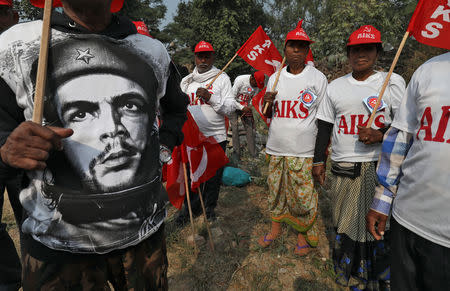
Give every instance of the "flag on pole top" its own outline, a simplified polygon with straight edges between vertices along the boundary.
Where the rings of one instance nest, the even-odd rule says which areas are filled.
[[[427,45],[446,49],[450,49],[450,0],[419,0],[413,15],[410,21],[407,31],[418,41]]]

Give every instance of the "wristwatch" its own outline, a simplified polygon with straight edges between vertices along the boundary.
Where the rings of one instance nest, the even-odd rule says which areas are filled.
[[[170,162],[172,159],[172,152],[168,147],[164,145],[160,145],[160,151],[159,158],[161,162],[162,163],[164,164]]]

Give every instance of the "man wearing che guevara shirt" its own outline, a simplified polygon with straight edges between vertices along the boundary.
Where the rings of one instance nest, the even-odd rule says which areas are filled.
[[[20,199],[26,214],[22,227],[24,234],[24,250],[22,254],[24,290],[54,288],[85,288],[89,282],[102,289],[110,282],[116,289],[167,289],[167,263],[163,225],[167,196],[161,186],[161,163],[159,159],[160,146],[169,150],[182,141],[181,128],[186,118],[187,97],[179,89],[179,78],[164,47],[159,41],[137,34],[134,26],[128,19],[114,15],[110,11],[118,11],[124,2],[120,0],[61,0],[53,3],[63,6],[63,14],[53,12],[43,126],[31,122],[42,21],[23,23],[0,36],[0,95],[0,141],[1,169],[19,168],[27,170],[27,178],[20,193]],[[158,128],[156,121],[158,111],[161,116],[162,126]],[[43,1],[31,1],[42,6]]]

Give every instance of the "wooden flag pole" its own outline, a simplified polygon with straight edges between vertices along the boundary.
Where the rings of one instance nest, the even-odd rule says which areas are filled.
[[[42,124],[44,104],[44,97],[46,84],[47,74],[48,52],[49,48],[50,30],[51,13],[52,9],[53,0],[45,0],[43,19],[42,34],[41,39],[39,56],[37,74],[35,91],[34,102],[34,107],[33,112],[32,121],[39,124]]]
[[[187,198],[188,207],[190,218],[192,232],[194,248],[197,253],[198,251],[197,246],[195,240],[195,229],[193,219],[192,209],[191,206],[189,190],[188,181],[187,170],[186,165],[187,164],[183,163],[183,167],[185,183],[185,186]]]
[[[198,193],[200,200],[203,213],[205,222],[206,224],[208,234],[210,243],[211,250],[213,251],[214,254],[214,245],[210,228],[209,224],[207,220],[206,211],[203,200],[202,195],[202,193],[199,186],[198,191],[200,193]]]
[[[209,89],[212,85],[217,79],[228,67],[234,60],[238,55],[238,53],[236,53],[229,61],[221,70],[213,79],[211,82],[206,85],[206,89]],[[196,104],[199,98],[200,97],[196,97],[194,101],[194,104]]]
[[[377,100],[367,124],[366,128],[370,128],[371,127],[375,117],[376,113],[386,89],[389,82],[390,78],[397,63],[404,46],[409,35],[409,31],[407,31],[404,35],[390,68],[378,97]]]
[[[238,53],[236,53],[230,60],[222,69],[213,79],[206,87],[206,89],[209,89],[216,80],[228,67],[234,60],[238,55]]]
[[[273,86],[271,92],[274,92],[278,83],[280,75],[286,60],[286,57],[284,57],[282,61],[281,65],[277,73],[277,75]],[[264,108],[263,110],[263,114],[265,115],[267,111],[269,104],[270,103],[266,103]]]

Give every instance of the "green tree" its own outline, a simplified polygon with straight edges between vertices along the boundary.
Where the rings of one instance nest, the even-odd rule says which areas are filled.
[[[220,68],[225,65],[259,25],[265,26],[266,22],[266,16],[264,10],[264,5],[265,1],[259,0],[192,0],[194,1],[181,2],[178,6],[177,14],[174,18],[173,23],[169,24],[165,30],[172,39],[169,48],[175,62],[184,64],[187,62],[191,63],[193,58],[192,49],[195,44],[201,40],[205,40],[212,43],[216,51],[217,57],[216,66]],[[250,67],[238,57],[226,71],[233,78],[238,74],[249,72]]]
[[[26,21],[35,20],[41,18],[42,18],[42,9],[34,7],[30,2],[29,0],[14,0],[14,6],[16,11],[18,11],[20,17],[20,21]]]

